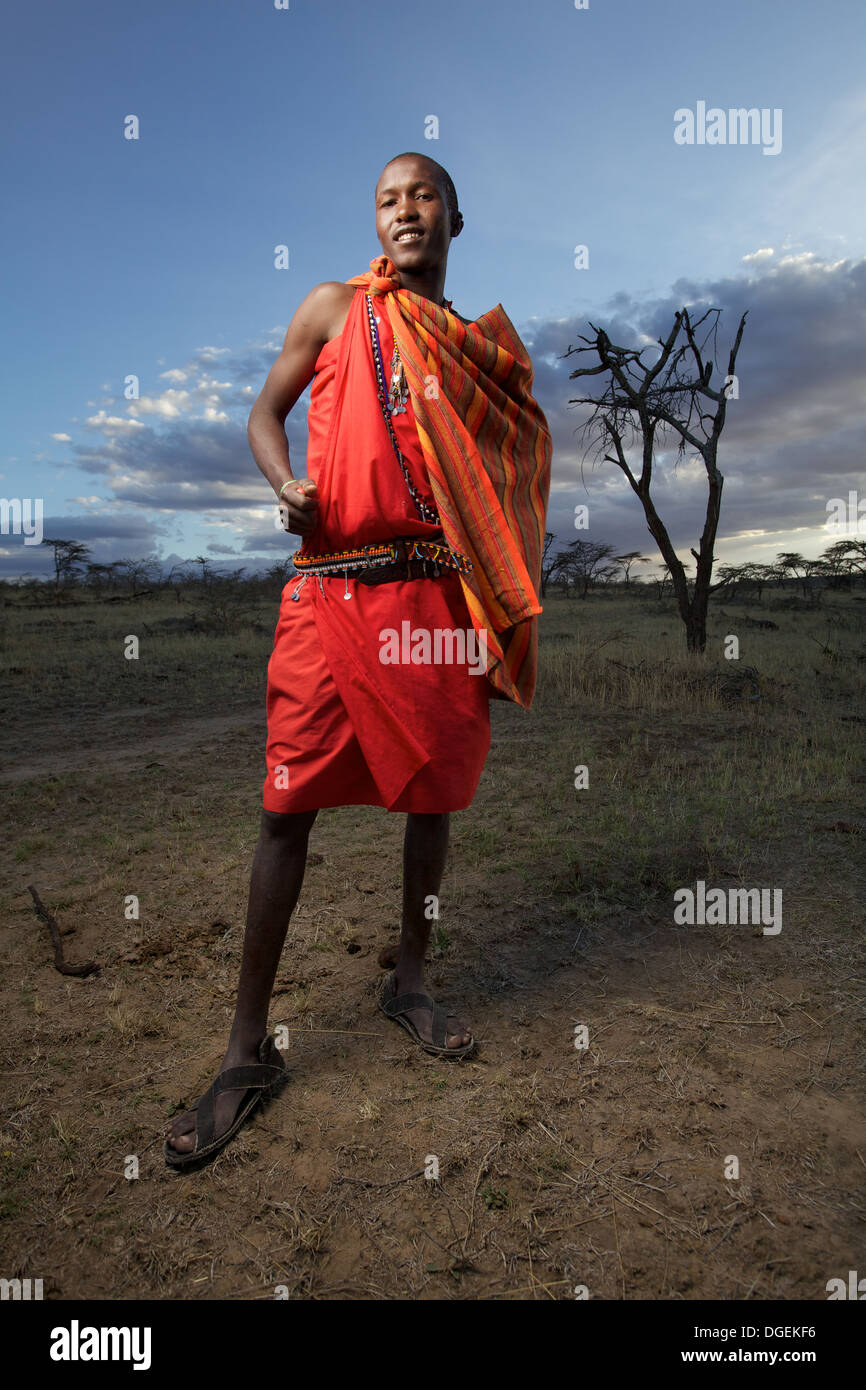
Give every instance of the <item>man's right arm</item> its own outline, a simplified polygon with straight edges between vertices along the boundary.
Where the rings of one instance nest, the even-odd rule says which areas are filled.
[[[299,488],[287,488],[280,498],[280,488],[293,477],[284,425],[287,416],[313,377],[316,361],[325,343],[333,336],[332,329],[345,305],[347,287],[340,282],[323,282],[315,287],[300,304],[289,325],[282,348],[250,413],[247,432],[251,450],[258,466],[273,488],[280,502],[288,507],[289,531],[306,536],[315,528],[317,516],[317,500],[314,483],[305,479],[297,480]]]

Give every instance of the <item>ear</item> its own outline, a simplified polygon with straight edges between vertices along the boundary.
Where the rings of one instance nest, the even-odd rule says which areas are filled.
[[[459,234],[463,227],[464,223],[462,214],[458,211],[457,215],[452,219],[451,230],[451,237],[454,238]]]

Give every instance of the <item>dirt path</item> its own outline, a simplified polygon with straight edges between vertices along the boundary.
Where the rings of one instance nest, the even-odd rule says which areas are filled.
[[[169,721],[152,710],[134,706],[127,709],[105,712],[98,721],[98,730],[78,732],[58,743],[56,722],[32,726],[26,750],[10,746],[4,749],[0,782],[23,782],[87,770],[98,771],[122,766],[134,772],[155,760],[175,761],[179,755],[208,744],[215,744],[230,734],[241,733],[264,746],[266,724],[261,706],[257,705],[247,711],[214,716],[188,717],[179,714]]]
[[[833,843],[786,878],[790,914],[778,939],[743,929],[675,928],[662,891],[640,888],[641,909],[615,905],[596,875],[591,918],[563,905],[576,869],[539,832],[526,849],[529,822],[515,802],[514,834],[493,845],[490,828],[515,761],[516,722],[505,710],[475,807],[456,819],[430,986],[462,1009],[481,1041],[477,1058],[451,1065],[424,1056],[376,1011],[377,953],[396,932],[401,825],[370,807],[323,813],[314,831],[311,863],[278,978],[270,1024],[288,1027],[290,1084],[209,1171],[179,1179],[163,1166],[160,1131],[167,1115],[205,1089],[221,1055],[237,972],[246,881],[256,821],[257,714],[180,720],[162,732],[140,719],[131,750],[118,743],[129,712],[118,712],[64,759],[72,778],[61,817],[81,835],[78,848],[51,838],[23,862],[61,917],[70,959],[98,958],[102,973],[88,980],[64,980],[51,969],[47,942],[21,892],[8,905],[3,940],[8,1022],[4,1043],[8,1105],[3,1123],[4,1243],[15,1273],[45,1278],[46,1297],[272,1298],[278,1285],[300,1298],[573,1298],[584,1287],[592,1298],[823,1298],[826,1281],[863,1263],[861,1198],[866,1136],[855,1080],[861,1067],[854,972],[855,922],[822,911],[809,886],[832,868]],[[28,790],[36,805],[48,763],[30,758]],[[141,897],[141,921],[124,921],[124,894]],[[123,831],[100,849],[100,835],[114,822]],[[588,1047],[575,1048],[575,1028],[587,1026]]]

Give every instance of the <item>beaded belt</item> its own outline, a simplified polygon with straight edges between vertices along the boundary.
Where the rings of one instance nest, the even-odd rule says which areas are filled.
[[[436,567],[434,573],[443,568],[452,569],[464,574],[469,573],[473,567],[468,557],[454,551],[445,543],[413,537],[400,537],[385,542],[369,544],[352,549],[320,555],[306,556],[298,551],[293,558],[294,567],[303,574],[325,575],[351,574],[365,582],[379,582],[375,571],[386,566],[390,568],[412,568],[412,561],[428,562]]]

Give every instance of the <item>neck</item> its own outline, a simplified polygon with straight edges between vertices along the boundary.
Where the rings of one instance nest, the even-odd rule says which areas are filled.
[[[446,268],[444,262],[428,269],[412,273],[399,270],[400,282],[401,287],[441,305],[444,295]]]

